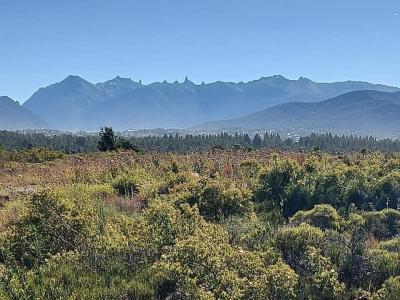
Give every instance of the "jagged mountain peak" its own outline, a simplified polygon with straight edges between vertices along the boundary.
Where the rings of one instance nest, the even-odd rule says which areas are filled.
[[[186,76],[183,82],[157,82],[144,85],[131,79],[118,76],[106,82],[93,84],[77,76],[71,75],[61,82],[54,84],[35,93],[24,105],[42,118],[54,129],[81,130],[95,130],[102,126],[112,126],[118,129],[166,127],[187,127],[213,120],[234,118],[255,112],[284,102],[305,101],[314,102],[331,98],[349,92],[364,89],[375,89],[388,92],[400,91],[393,87],[365,83],[354,83],[350,82],[334,83],[317,83],[309,79],[301,78],[294,80],[288,79],[281,75],[275,75],[241,83],[220,81],[209,83],[195,84]]]
[[[184,81],[183,84],[188,85],[195,85],[195,83],[193,82],[186,76]]]

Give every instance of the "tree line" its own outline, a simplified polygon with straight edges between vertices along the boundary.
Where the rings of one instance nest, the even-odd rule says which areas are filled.
[[[373,137],[337,135],[329,133],[325,134],[313,134],[295,139],[289,138],[282,138],[279,134],[266,132],[262,134],[258,133],[254,135],[240,133],[232,134],[225,133],[211,134],[197,134],[152,136],[132,137],[123,137],[113,132],[111,128],[106,128],[101,129],[100,134],[90,134],[80,135],[70,134],[48,135],[41,133],[28,133],[4,131],[0,131],[0,148],[7,150],[17,150],[33,148],[45,148],[70,153],[76,153],[93,152],[105,150],[114,150],[118,148],[141,150],[152,150],[166,152],[183,153],[193,151],[200,151],[212,149],[226,149],[235,148],[260,149],[264,148],[271,149],[281,149],[295,151],[302,151],[319,150],[329,152],[364,151],[374,151],[389,152],[400,151],[400,139],[377,139]],[[108,149],[98,145],[107,132],[112,135],[115,140],[113,146]]]

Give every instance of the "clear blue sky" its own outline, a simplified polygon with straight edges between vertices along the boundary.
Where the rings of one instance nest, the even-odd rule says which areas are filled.
[[[394,0],[240,0],[106,0],[0,0],[0,95],[8,95],[22,103],[38,88],[61,80],[69,74],[78,75],[92,82],[104,81],[118,75],[145,82],[183,80],[186,75],[195,82],[223,80],[230,81],[246,81],[266,75],[281,74],[289,78],[304,76],[317,81],[363,80],[400,86],[400,0]]]

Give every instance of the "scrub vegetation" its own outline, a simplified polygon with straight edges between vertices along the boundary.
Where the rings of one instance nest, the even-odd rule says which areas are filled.
[[[121,150],[79,154],[67,154],[51,150],[33,148],[19,151],[2,151],[0,165],[0,299],[400,299],[400,155],[395,153],[361,152],[330,154],[319,151],[257,150],[238,148],[224,150],[215,148],[207,151],[178,154],[151,151]]]

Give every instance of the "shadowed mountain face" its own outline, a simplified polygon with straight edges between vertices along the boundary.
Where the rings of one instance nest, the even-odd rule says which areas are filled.
[[[38,117],[22,106],[20,106],[18,102],[13,101],[10,97],[2,96],[0,99],[0,129],[16,130],[23,129],[28,129],[32,128],[37,129],[46,127],[46,124]]]
[[[264,77],[258,80],[244,83],[219,82],[197,85],[187,79],[182,83],[169,83],[165,82],[146,85],[119,77],[103,83],[93,84],[77,76],[69,76],[64,80],[48,87],[40,89],[22,105],[42,118],[51,128],[73,130],[97,130],[101,126],[111,126],[119,130],[128,129],[164,127],[185,128],[208,121],[234,118],[255,112],[262,109],[286,102],[303,101],[315,102],[334,97],[347,92],[369,89],[391,92],[400,90],[393,87],[353,81],[334,83],[316,83],[308,79],[290,80],[280,76]]]
[[[269,129],[311,128],[318,130],[334,130],[338,131],[353,130],[369,130],[379,135],[400,135],[400,92],[391,93],[375,91],[357,91],[341,95],[332,99],[314,103],[307,103],[301,102],[287,103],[268,108],[243,117],[221,121],[209,122],[195,127],[196,129],[207,130],[228,130],[237,129],[246,130]]]

